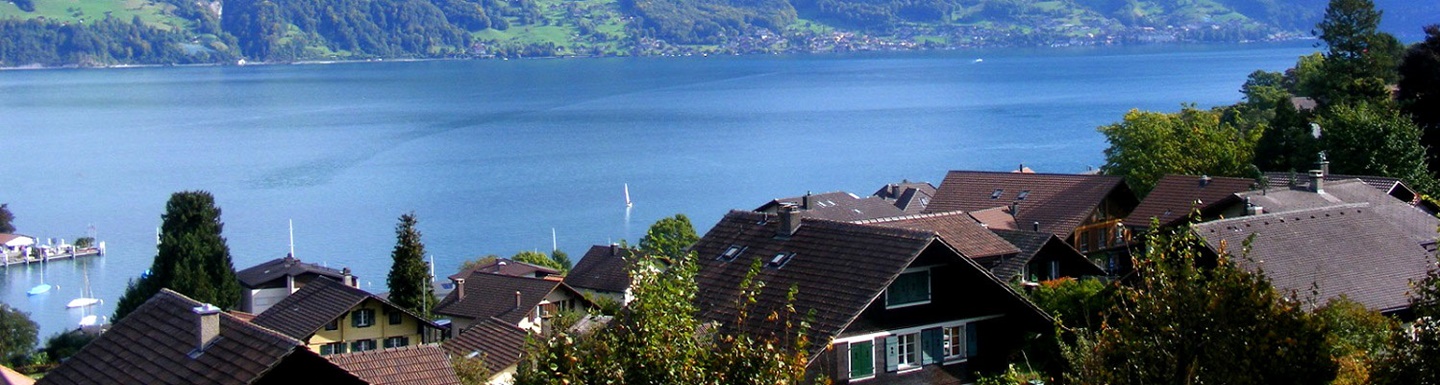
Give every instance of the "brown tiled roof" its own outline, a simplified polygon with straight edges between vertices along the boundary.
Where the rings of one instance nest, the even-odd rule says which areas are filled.
[[[880,188],[871,196],[886,200],[908,214],[917,214],[923,212],[935,194],[936,188],[928,182],[913,182],[906,181],[899,183],[892,183]]]
[[[1011,216],[1009,207],[996,207],[992,208],[968,212],[969,215],[979,223],[986,225],[989,229],[996,230],[1002,229],[1009,230],[1017,230],[1018,226],[1013,216]]]
[[[1317,286],[1320,302],[1342,294],[1374,310],[1390,312],[1408,307],[1407,293],[1409,280],[1423,278],[1432,258],[1421,243],[1377,213],[1371,204],[1361,203],[1243,217],[1197,224],[1193,229],[1213,249],[1219,249],[1223,243],[1232,254],[1238,253],[1247,237],[1255,236],[1249,256],[1253,261],[1237,260],[1240,265],[1249,269],[1262,269],[1277,289],[1294,291],[1303,296],[1310,293],[1313,284]]]
[[[1019,202],[1019,213],[1014,215],[1016,223],[1023,227],[1039,221],[1041,230],[1067,238],[1108,196],[1134,201],[1133,193],[1119,176],[1059,174],[1041,174],[973,171],[949,171],[925,212],[966,211],[978,211]],[[1027,195],[1022,201],[1018,195],[1028,191]],[[1001,193],[997,196],[993,195],[997,191]]]
[[[459,385],[460,381],[443,350],[439,346],[432,344],[425,344],[325,356],[333,363],[372,385],[398,385],[405,384],[444,385]]]
[[[905,228],[935,232],[964,256],[972,258],[982,258],[1019,253],[1020,249],[998,236],[966,213],[962,211],[915,215],[860,221],[854,223],[881,225],[879,226]]]
[[[465,277],[475,272],[504,275],[519,277],[530,277],[535,278],[553,275],[560,275],[559,271],[552,268],[516,261],[506,258],[496,258],[495,260],[481,265],[476,266],[449,276],[450,279]]]
[[[1186,220],[1193,211],[1198,210],[1205,214],[1209,210],[1236,202],[1235,193],[1251,190],[1256,183],[1253,179],[1226,177],[1211,177],[1176,175],[1167,175],[1159,181],[1154,188],[1125,220],[1126,224],[1148,228],[1153,217],[1162,226],[1169,226]]]
[[[421,321],[425,318],[360,289],[348,286],[329,279],[316,279],[254,318],[251,322],[274,330],[296,339],[307,339],[327,324],[340,318],[346,313],[367,299],[373,299],[393,310],[401,310]],[[430,327],[440,328],[431,322]]]
[[[803,217],[833,220],[838,221],[851,221],[904,215],[903,211],[891,203],[877,197],[862,198],[847,192],[830,192],[819,194],[809,194],[802,196],[776,199],[756,209],[755,211],[770,212],[776,212],[776,208],[782,204],[793,204],[800,208],[800,212]],[[805,204],[807,196],[809,204]]]
[[[344,276],[343,271],[311,263],[306,263],[287,255],[286,257],[278,258],[264,262],[237,272],[236,276],[240,281],[242,285],[248,288],[257,288],[264,284],[286,276],[298,276],[308,274],[314,274],[330,278],[339,281]]]
[[[287,356],[303,348],[298,340],[268,329],[239,320],[226,313],[219,313],[219,337],[197,355],[199,317],[192,309],[203,304],[168,289],[163,289],[38,382],[42,384],[84,384],[103,383],[126,384],[248,384],[260,377]]]
[[[755,279],[767,283],[750,315],[768,314],[770,309],[782,309],[786,301],[787,290],[793,285],[800,290],[793,307],[800,313],[816,311],[810,334],[811,349],[822,349],[855,318],[925,249],[938,239],[934,232],[829,221],[806,218],[794,234],[783,238],[775,237],[780,224],[776,216],[750,212],[731,211],[692,247],[701,266],[695,281],[700,289],[696,300],[703,319],[718,321],[733,326],[738,315],[735,303],[739,293],[738,286],[756,259],[768,261],[781,252],[795,254],[779,268],[765,267]],[[745,323],[747,333],[759,336],[773,336],[772,323],[757,319]],[[732,261],[724,261],[717,258],[733,245],[746,248]]]
[[[572,287],[599,291],[620,293],[626,291],[630,285],[629,269],[630,263],[625,260],[636,251],[614,245],[593,245],[566,276],[563,281]]]
[[[566,290],[572,292],[577,297],[581,297],[574,289],[557,280],[535,278],[517,277],[479,272],[473,272],[464,280],[465,299],[459,300],[459,287],[441,300],[434,311],[439,314],[476,319],[495,317],[506,322],[517,324],[553,290]],[[519,307],[515,297],[518,291],[521,297]]]
[[[524,350],[527,333],[515,325],[495,318],[489,318],[479,321],[466,328],[453,338],[444,342],[442,346],[451,356],[468,357],[474,354],[484,357],[483,361],[487,369],[492,373],[498,373],[519,362]]]

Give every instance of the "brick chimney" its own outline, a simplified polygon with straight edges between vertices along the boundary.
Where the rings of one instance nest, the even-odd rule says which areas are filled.
[[[348,286],[354,287],[358,288],[358,279],[352,275],[350,268],[346,267],[342,269],[342,283]]]
[[[209,304],[200,305],[191,309],[197,316],[197,341],[195,353],[203,352],[211,343],[219,337],[220,333],[220,308]]]
[[[807,210],[811,208],[811,192],[807,191],[807,192],[802,198],[800,209]]]
[[[455,285],[454,291],[455,291],[457,296],[457,300],[463,300],[466,294],[465,287],[465,278],[454,278],[453,281]]]
[[[797,231],[801,224],[801,219],[798,214],[799,210],[795,205],[791,204],[781,205],[778,211],[780,222],[780,226],[777,231],[777,237],[784,238],[791,236]]]
[[[515,308],[520,308],[522,305],[522,294],[520,291],[516,291],[515,294]]]

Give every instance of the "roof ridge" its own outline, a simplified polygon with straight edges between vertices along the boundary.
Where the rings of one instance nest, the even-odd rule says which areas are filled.
[[[852,231],[880,235],[885,235],[917,239],[938,238],[938,234],[934,231],[930,231],[896,227],[882,226],[874,224],[864,224],[807,217],[802,219],[802,229],[806,226],[819,226],[820,228],[841,231]]]
[[[1114,175],[1091,174],[1058,173],[1038,172],[1022,173],[1010,171],[989,171],[967,170],[950,170],[946,174],[957,173],[992,174],[999,175],[1015,175],[1024,177],[1043,176],[1061,176],[1081,178],[1121,179],[1121,177]]]
[[[1368,208],[1374,206],[1369,202],[1361,202],[1359,203],[1351,203],[1301,209],[1278,212],[1267,212],[1263,214],[1249,215],[1223,219],[1200,223],[1194,226],[1218,225],[1253,220],[1277,218],[1282,218],[1286,216],[1305,213],[1358,208]]]
[[[963,210],[953,210],[944,212],[909,214],[897,216],[875,218],[852,221],[849,223],[860,224],[872,224],[885,223],[909,220],[930,218],[946,216],[964,215],[969,213]]]

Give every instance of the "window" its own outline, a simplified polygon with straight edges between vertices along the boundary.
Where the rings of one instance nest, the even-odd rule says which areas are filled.
[[[861,342],[854,342],[850,344],[849,353],[850,357],[849,364],[849,379],[860,379],[872,377],[876,374],[874,373],[875,365],[873,360],[874,352],[873,342],[867,341]]]
[[[363,309],[352,312],[351,319],[353,327],[362,328],[374,325],[375,321],[375,311],[372,309]]]
[[[366,339],[362,340],[357,340],[352,343],[352,352],[360,352],[372,350],[376,350],[376,344],[375,340],[371,339]]]
[[[332,320],[324,326],[324,330],[330,331],[337,330],[338,330],[338,320]]]
[[[891,371],[911,369],[919,366],[920,362],[919,342],[918,333],[909,333],[886,338],[887,348],[887,370]]]
[[[991,197],[992,201],[993,199],[997,199],[1003,194],[1004,190],[1002,189],[995,189],[992,193]]]
[[[745,247],[736,245],[732,245],[724,251],[717,259],[723,261],[729,262],[735,260],[745,249]]]
[[[1058,279],[1060,276],[1060,262],[1057,260],[1049,261],[1049,279],[1052,280]]]
[[[781,267],[791,259],[796,254],[792,252],[786,253],[787,252],[782,252],[776,254],[767,262],[766,267],[777,268]]]
[[[947,360],[958,358],[962,358],[966,356],[965,330],[965,325],[960,325],[942,328],[943,336],[943,346],[944,358]]]
[[[403,312],[399,310],[394,310],[388,313],[388,323],[391,325],[400,325],[403,321]]]
[[[408,345],[408,337],[398,336],[400,337],[389,337],[384,340],[384,347],[386,348],[403,347]]]
[[[897,277],[886,291],[886,308],[892,308],[903,306],[924,304],[930,302],[930,273],[928,268],[916,271],[903,273]]]
[[[1030,192],[1029,190],[1022,190],[1017,196],[1016,200],[1025,200],[1028,196]]]
[[[336,342],[323,345],[320,348],[320,354],[323,355],[338,354],[342,354],[346,352],[346,344],[342,342]]]

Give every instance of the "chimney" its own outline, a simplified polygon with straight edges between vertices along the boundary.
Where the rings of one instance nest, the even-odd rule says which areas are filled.
[[[1206,187],[1212,180],[1212,178],[1207,175],[1202,175],[1199,180],[1199,186],[1202,187]]]
[[[1320,151],[1317,163],[1317,168],[1319,169],[1323,176],[1330,176],[1329,167],[1329,162],[1325,153],[1322,151]]]
[[[454,290],[456,294],[457,301],[464,299],[466,293],[465,288],[465,278],[454,278],[453,281],[455,285]]]
[[[522,294],[520,291],[516,291],[515,294],[515,308],[520,308],[522,305]]]
[[[1013,218],[1014,217],[1018,216],[1018,210],[1020,203],[1021,202],[1015,201],[1010,205],[1010,214]]]
[[[797,231],[801,224],[801,220],[796,205],[787,205],[780,206],[779,211],[780,226],[777,232],[777,237],[785,238],[791,236]]]
[[[220,331],[220,309],[210,304],[203,304],[191,309],[197,316],[197,342],[195,353],[203,352],[206,347],[219,337]]]
[[[1035,232],[1039,232],[1040,230],[1040,222],[1036,221],[1034,221],[1032,225],[1034,233]]]
[[[1310,179],[1310,188],[1311,192],[1318,193],[1324,193],[1323,184],[1324,178],[1324,174],[1322,170],[1311,170],[1309,175]]]
[[[618,244],[612,243],[610,246],[609,256],[619,256],[620,254],[619,252],[620,248]]]
[[[346,267],[342,269],[342,283],[348,286],[354,287],[358,288],[358,281],[352,274],[350,268]]]
[[[810,209],[811,205],[811,192],[807,190],[807,192],[802,198],[801,209],[806,210]]]
[[[1264,210],[1263,207],[1255,205],[1251,202],[1250,197],[1246,197],[1245,200],[1246,211],[1246,215],[1252,216],[1264,214]]]

